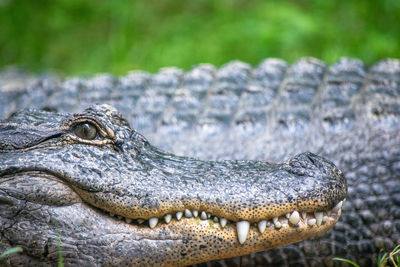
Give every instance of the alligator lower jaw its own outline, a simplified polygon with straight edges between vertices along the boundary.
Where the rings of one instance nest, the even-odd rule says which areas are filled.
[[[163,258],[162,263],[166,266],[180,266],[199,263],[201,262],[244,255],[255,252],[262,251],[297,242],[324,234],[327,231],[332,228],[340,217],[341,212],[339,209],[337,213],[333,213],[320,225],[314,224],[315,217],[311,214],[307,215],[306,221],[302,217],[297,225],[292,225],[287,219],[285,215],[277,219],[281,224],[278,230],[270,220],[271,225],[266,227],[263,233],[258,230],[258,224],[252,223],[249,228],[246,241],[242,244],[238,241],[237,223],[230,222],[223,228],[211,218],[206,220],[201,220],[199,217],[195,218],[190,218],[182,217],[179,221],[175,218],[168,223],[159,221],[156,227],[152,228],[149,227],[149,221],[143,221],[139,226],[137,220],[132,220],[128,225],[124,220],[120,220],[113,218],[110,219],[129,227],[133,227],[132,232],[139,232],[144,236],[167,236],[179,243],[173,253],[173,257]],[[312,226],[308,225],[310,221]]]
[[[208,222],[192,219],[186,219],[176,223],[176,228],[186,228],[182,231],[192,232],[196,236],[197,242],[208,242],[209,250],[199,251],[198,262],[211,260],[241,256],[247,254],[266,250],[294,243],[317,236],[321,235],[333,227],[337,221],[338,217],[327,220],[322,226],[315,225],[311,227],[302,221],[295,227],[285,224],[278,230],[273,227],[267,227],[262,234],[256,225],[251,225],[248,233],[246,242],[241,245],[238,241],[237,229],[234,224],[228,225],[222,229],[219,224],[211,224]],[[195,260],[196,256],[189,262],[193,265],[193,260]]]

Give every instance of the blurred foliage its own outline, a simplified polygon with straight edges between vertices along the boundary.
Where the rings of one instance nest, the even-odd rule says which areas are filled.
[[[132,69],[140,69],[154,71],[165,66],[176,66],[186,69],[203,61],[219,65],[234,59],[242,60],[254,65],[267,57],[278,57],[292,62],[303,56],[313,56],[333,64],[341,56],[356,57],[370,63],[386,57],[400,57],[400,0],[364,1],[295,0],[290,1],[236,0],[199,0],[185,1],[181,0],[113,1],[99,0],[95,1],[75,0],[0,0],[0,68],[9,65],[18,65],[33,71],[53,70],[70,75],[100,72],[123,74]]]

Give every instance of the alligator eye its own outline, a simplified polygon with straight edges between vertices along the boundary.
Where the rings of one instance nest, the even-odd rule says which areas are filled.
[[[89,123],[84,123],[77,125],[75,128],[75,134],[79,137],[83,139],[91,140],[95,138],[97,134],[97,130],[95,126],[93,124]]]

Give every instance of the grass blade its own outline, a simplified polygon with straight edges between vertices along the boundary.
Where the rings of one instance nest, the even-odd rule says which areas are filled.
[[[332,258],[332,260],[341,261],[346,262],[356,267],[360,267],[359,265],[350,260],[341,258]]]
[[[21,252],[24,250],[20,247],[15,247],[10,249],[9,249],[4,252],[0,255],[0,259],[1,259],[5,257],[10,254]]]
[[[61,244],[61,240],[59,231],[58,226],[58,224],[56,224],[56,230],[58,242],[58,248],[59,256],[58,267],[64,267],[63,260],[63,256]]]
[[[399,245],[395,247],[391,253],[390,251],[389,257],[392,262],[393,263],[395,267],[399,267],[400,261],[400,256],[397,256],[395,261],[394,255],[397,254],[399,254],[400,252],[400,245]]]

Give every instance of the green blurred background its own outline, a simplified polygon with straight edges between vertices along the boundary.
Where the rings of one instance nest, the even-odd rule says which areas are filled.
[[[370,64],[386,57],[400,57],[400,0],[372,1],[339,1],[319,0],[315,1],[207,0],[169,0],[126,1],[51,0],[0,0],[0,68],[10,65],[21,66],[30,71],[38,72],[51,70],[68,75],[108,72],[116,74],[124,74],[131,69],[141,69],[153,72],[162,67],[169,66],[177,66],[186,69],[203,61],[219,65],[234,59],[238,59],[255,65],[267,57],[278,57],[292,62],[303,56],[313,56],[333,64],[341,56],[357,57]]]

